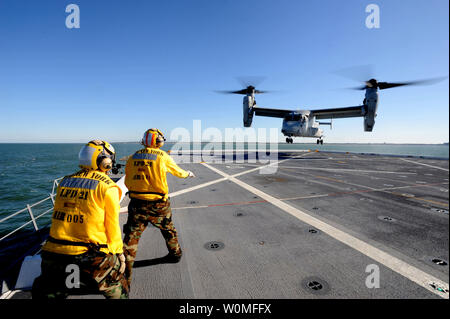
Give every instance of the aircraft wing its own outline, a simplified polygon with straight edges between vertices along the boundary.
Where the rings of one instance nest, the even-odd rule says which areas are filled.
[[[262,108],[255,106],[257,107],[253,107],[253,109],[255,113],[255,115],[259,116],[274,117],[280,118],[284,118],[293,112],[293,110],[286,110],[276,109],[266,108]]]
[[[324,119],[345,118],[356,117],[360,117],[364,116],[366,112],[363,104],[362,106],[357,106],[338,108],[323,109],[313,110],[310,111],[310,116],[315,116],[317,120]]]

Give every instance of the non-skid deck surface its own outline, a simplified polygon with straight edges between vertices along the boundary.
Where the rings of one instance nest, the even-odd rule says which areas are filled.
[[[163,264],[157,259],[168,254],[159,229],[149,226],[141,238],[135,266],[130,298],[154,299],[159,298],[431,298],[448,298],[448,255],[449,251],[448,186],[448,160],[438,160],[332,153],[306,152],[280,155],[278,162],[264,163],[246,160],[242,163],[218,162],[181,163],[180,167],[194,171],[197,177],[193,179],[179,179],[169,176],[173,218],[184,254],[179,264]],[[379,288],[369,288],[371,283],[376,283],[374,268],[379,270]],[[262,174],[260,168],[271,164],[272,174]],[[122,225],[126,220],[127,214],[122,212],[120,218]],[[95,296],[76,296],[76,298],[91,298]]]

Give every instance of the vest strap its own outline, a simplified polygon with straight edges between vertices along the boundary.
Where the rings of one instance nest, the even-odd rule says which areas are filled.
[[[153,192],[146,192],[132,191],[128,191],[126,194],[126,195],[131,194],[150,194],[159,195],[164,197],[167,195],[163,193]]]
[[[102,248],[107,248],[109,247],[105,244],[98,244],[81,242],[77,242],[65,240],[57,239],[50,236],[48,237],[48,241],[54,243],[63,245],[78,246],[83,246],[92,249],[99,250]]]

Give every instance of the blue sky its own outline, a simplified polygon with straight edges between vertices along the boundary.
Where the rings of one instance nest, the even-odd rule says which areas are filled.
[[[448,0],[331,1],[243,0],[104,1],[96,0],[44,1],[0,0],[0,142],[84,142],[93,138],[101,138],[113,142],[139,140],[146,128],[157,127],[168,134],[178,126],[192,130],[193,120],[202,120],[202,128],[215,127],[221,130],[242,127],[242,96],[217,94],[214,90],[236,90],[241,88],[236,76],[266,76],[259,88],[279,92],[257,96],[258,105],[264,107],[310,109],[360,105],[364,92],[344,89],[360,83],[336,75],[333,71],[354,66],[373,64],[375,77],[382,81],[398,81],[447,76],[449,67]],[[449,141],[449,104],[448,83],[448,79],[434,85],[400,88],[382,91],[376,124],[373,133],[364,132],[362,118],[334,120],[332,130],[325,126],[325,142],[351,142],[440,143]],[[80,9],[80,29],[66,29],[66,5],[76,3]],[[380,29],[368,29],[365,25],[367,5],[372,3],[380,7]],[[281,119],[254,117],[253,128],[281,127]],[[316,140],[298,138],[299,142],[312,142]]]

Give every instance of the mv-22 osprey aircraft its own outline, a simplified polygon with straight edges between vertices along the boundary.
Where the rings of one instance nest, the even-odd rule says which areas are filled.
[[[364,117],[364,131],[371,132],[374,127],[379,100],[378,90],[380,90],[402,86],[424,84],[428,82],[435,82],[437,79],[397,83],[379,82],[375,79],[371,79],[366,81],[364,86],[354,89],[365,90],[365,96],[362,105],[338,108],[321,109],[311,110],[289,110],[266,108],[262,108],[256,105],[255,94],[268,93],[264,91],[257,90],[254,86],[249,85],[244,89],[236,91],[221,91],[222,93],[237,94],[245,95],[243,101],[243,123],[246,128],[251,126],[254,115],[270,117],[283,118],[283,120],[281,132],[286,136],[286,143],[293,143],[293,137],[306,137],[317,138],[317,144],[323,144],[323,130],[319,129],[319,125],[332,125],[332,120],[340,118]],[[329,119],[331,122],[320,122],[319,120]]]

